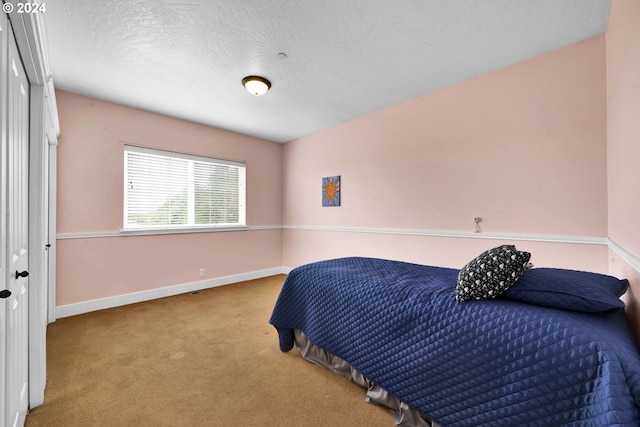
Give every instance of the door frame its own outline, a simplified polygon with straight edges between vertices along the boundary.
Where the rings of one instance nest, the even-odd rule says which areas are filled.
[[[56,309],[56,257],[57,247],[56,243],[57,201],[57,152],[58,142],[57,135],[53,135],[47,132],[48,146],[49,153],[48,158],[48,170],[49,174],[48,185],[48,218],[49,222],[48,229],[48,245],[49,243],[47,264],[48,280],[47,298],[48,300],[48,323],[55,322],[57,318]]]
[[[55,319],[55,313],[51,313],[51,299],[55,294],[55,249],[55,240],[51,241],[51,236],[55,236],[55,222],[50,221],[51,203],[55,212],[55,191],[51,200],[49,186],[52,180],[55,189],[55,167],[49,167],[48,176],[44,176],[42,162],[47,158],[55,160],[55,150],[60,132],[55,96],[46,47],[46,33],[42,14],[18,14],[14,11],[9,16],[18,49],[22,59],[31,89],[30,104],[30,150],[29,201],[31,205],[29,215],[29,257],[32,262],[30,269],[30,292],[33,297],[29,304],[29,407],[32,408],[44,403],[44,391],[46,383],[46,325]],[[44,150],[53,150],[53,156],[44,154]],[[45,252],[46,244],[51,244],[49,250]]]
[[[41,101],[42,97],[43,87],[32,85],[30,101],[29,179],[29,288],[29,406],[33,407],[44,403],[44,390],[46,382],[46,357],[42,357],[46,352],[46,332],[48,321],[47,250],[46,246],[48,239],[47,231],[48,225],[48,214],[45,210],[49,176],[43,173],[48,168],[45,164],[46,156],[44,152],[48,144],[46,140],[42,142],[43,133],[41,127],[44,122],[44,106]]]

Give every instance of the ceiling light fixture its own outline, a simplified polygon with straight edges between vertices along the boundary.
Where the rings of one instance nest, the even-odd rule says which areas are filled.
[[[249,92],[254,95],[258,96],[262,95],[268,91],[271,87],[270,81],[262,77],[258,76],[248,76],[242,79],[242,83]]]

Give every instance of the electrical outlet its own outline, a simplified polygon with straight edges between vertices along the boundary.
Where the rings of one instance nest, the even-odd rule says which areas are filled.
[[[199,276],[202,277],[206,276],[205,275],[205,270],[204,268],[200,268],[199,272]]]

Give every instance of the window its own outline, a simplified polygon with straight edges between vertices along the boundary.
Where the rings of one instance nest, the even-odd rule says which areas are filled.
[[[154,229],[245,226],[245,164],[236,162],[174,153],[129,146],[125,146],[124,229]]]

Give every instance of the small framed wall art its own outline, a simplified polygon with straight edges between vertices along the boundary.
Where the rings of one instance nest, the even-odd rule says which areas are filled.
[[[322,206],[325,207],[340,206],[341,200],[341,176],[334,176],[332,177],[326,177],[322,178]]]

